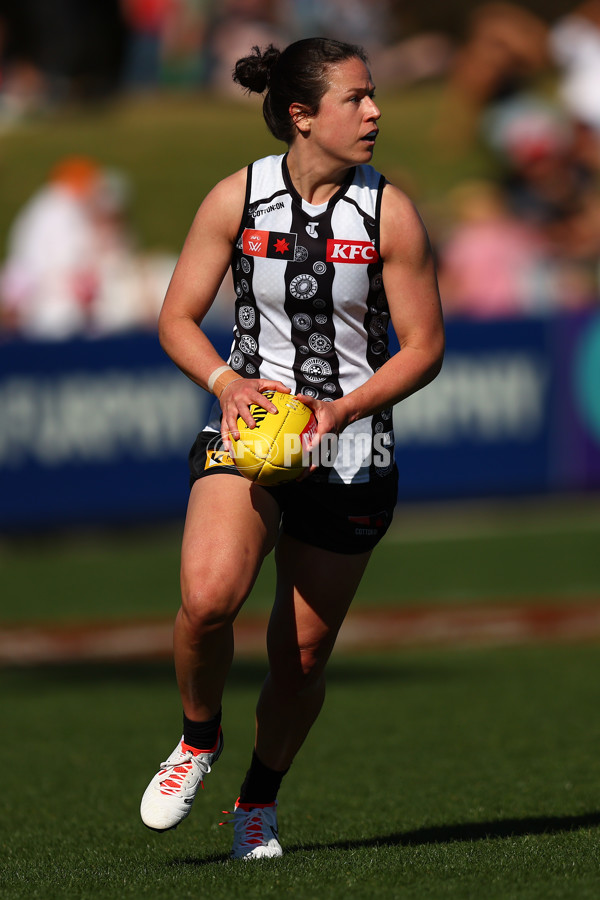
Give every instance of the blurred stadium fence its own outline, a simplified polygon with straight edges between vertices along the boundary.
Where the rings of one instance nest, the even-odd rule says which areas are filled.
[[[187,497],[187,451],[206,416],[211,398],[183,376],[163,353],[154,335],[135,334],[117,338],[50,343],[7,342],[0,349],[0,531],[7,533],[91,524],[114,524],[158,521],[183,516]],[[584,312],[549,317],[481,322],[454,320],[447,325],[448,349],[443,371],[434,383],[400,405],[394,413],[400,479],[399,497],[413,501],[593,490],[600,487],[600,314]],[[230,332],[216,330],[211,336],[225,357],[230,343]]]

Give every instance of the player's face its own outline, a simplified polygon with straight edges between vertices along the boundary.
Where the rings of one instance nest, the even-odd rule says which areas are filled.
[[[343,163],[353,165],[371,162],[378,130],[377,123],[381,113],[374,101],[374,86],[368,69],[360,59],[352,58],[329,68],[328,73],[329,88],[322,98],[317,115],[311,119],[311,137],[326,154]]]

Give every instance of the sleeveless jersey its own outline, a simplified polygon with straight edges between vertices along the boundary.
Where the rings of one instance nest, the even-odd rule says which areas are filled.
[[[379,244],[379,216],[385,178],[368,165],[352,168],[344,184],[327,203],[316,207],[303,200],[292,184],[284,154],[260,159],[248,167],[245,209],[231,261],[236,295],[234,338],[228,364],[243,377],[277,379],[290,387],[293,393],[331,402],[363,384],[389,357],[387,333],[389,314],[383,283]],[[391,472],[393,461],[392,409],[388,409],[351,424],[340,436],[335,459],[321,465],[316,477],[338,483],[363,483]]]

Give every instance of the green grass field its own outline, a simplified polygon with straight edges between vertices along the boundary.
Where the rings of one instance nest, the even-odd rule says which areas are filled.
[[[217,825],[236,798],[252,746],[254,704],[265,670],[264,658],[238,658],[231,674],[224,707],[226,748],[190,818],[177,832],[158,836],[144,829],[137,807],[145,785],[176,739],[181,720],[171,663],[57,665],[0,671],[3,702],[0,759],[5,774],[0,825],[0,895],[4,898],[192,898],[388,898],[475,900],[583,900],[598,897],[600,854],[600,691],[598,643],[334,654],[327,705],[282,787],[280,813],[284,859],[247,864],[228,861],[231,829]],[[401,509],[356,602],[360,606],[510,602],[568,602],[600,598],[600,509],[593,498],[570,500]],[[176,606],[179,527],[153,532],[59,536],[39,541],[4,542],[0,552],[0,574],[4,621],[88,619],[138,615],[170,615]],[[266,610],[273,580],[268,567],[249,604]]]
[[[264,673],[262,660],[238,662],[232,671],[225,709],[226,749],[189,818],[176,832],[155,836],[139,820],[138,803],[147,781],[176,738],[179,722],[170,665],[59,667],[3,672],[3,739],[0,751],[5,779],[2,795],[0,890],[3,898],[222,898],[441,898],[503,900],[584,900],[598,897],[600,854],[600,810],[598,646],[458,651],[336,657],[331,667],[329,697],[323,712],[283,786],[279,799],[283,859],[246,864],[227,860],[232,831],[217,824],[234,801],[249,758],[254,700]]]

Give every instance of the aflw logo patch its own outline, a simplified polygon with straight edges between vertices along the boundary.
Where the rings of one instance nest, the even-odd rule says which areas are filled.
[[[327,245],[326,262],[332,262],[362,264],[377,262],[380,257],[372,242],[368,241],[347,240],[337,239],[327,239]]]
[[[247,255],[258,257],[265,257],[275,259],[294,260],[295,256],[297,235],[293,233],[284,233],[245,228],[242,237],[243,252]]]

